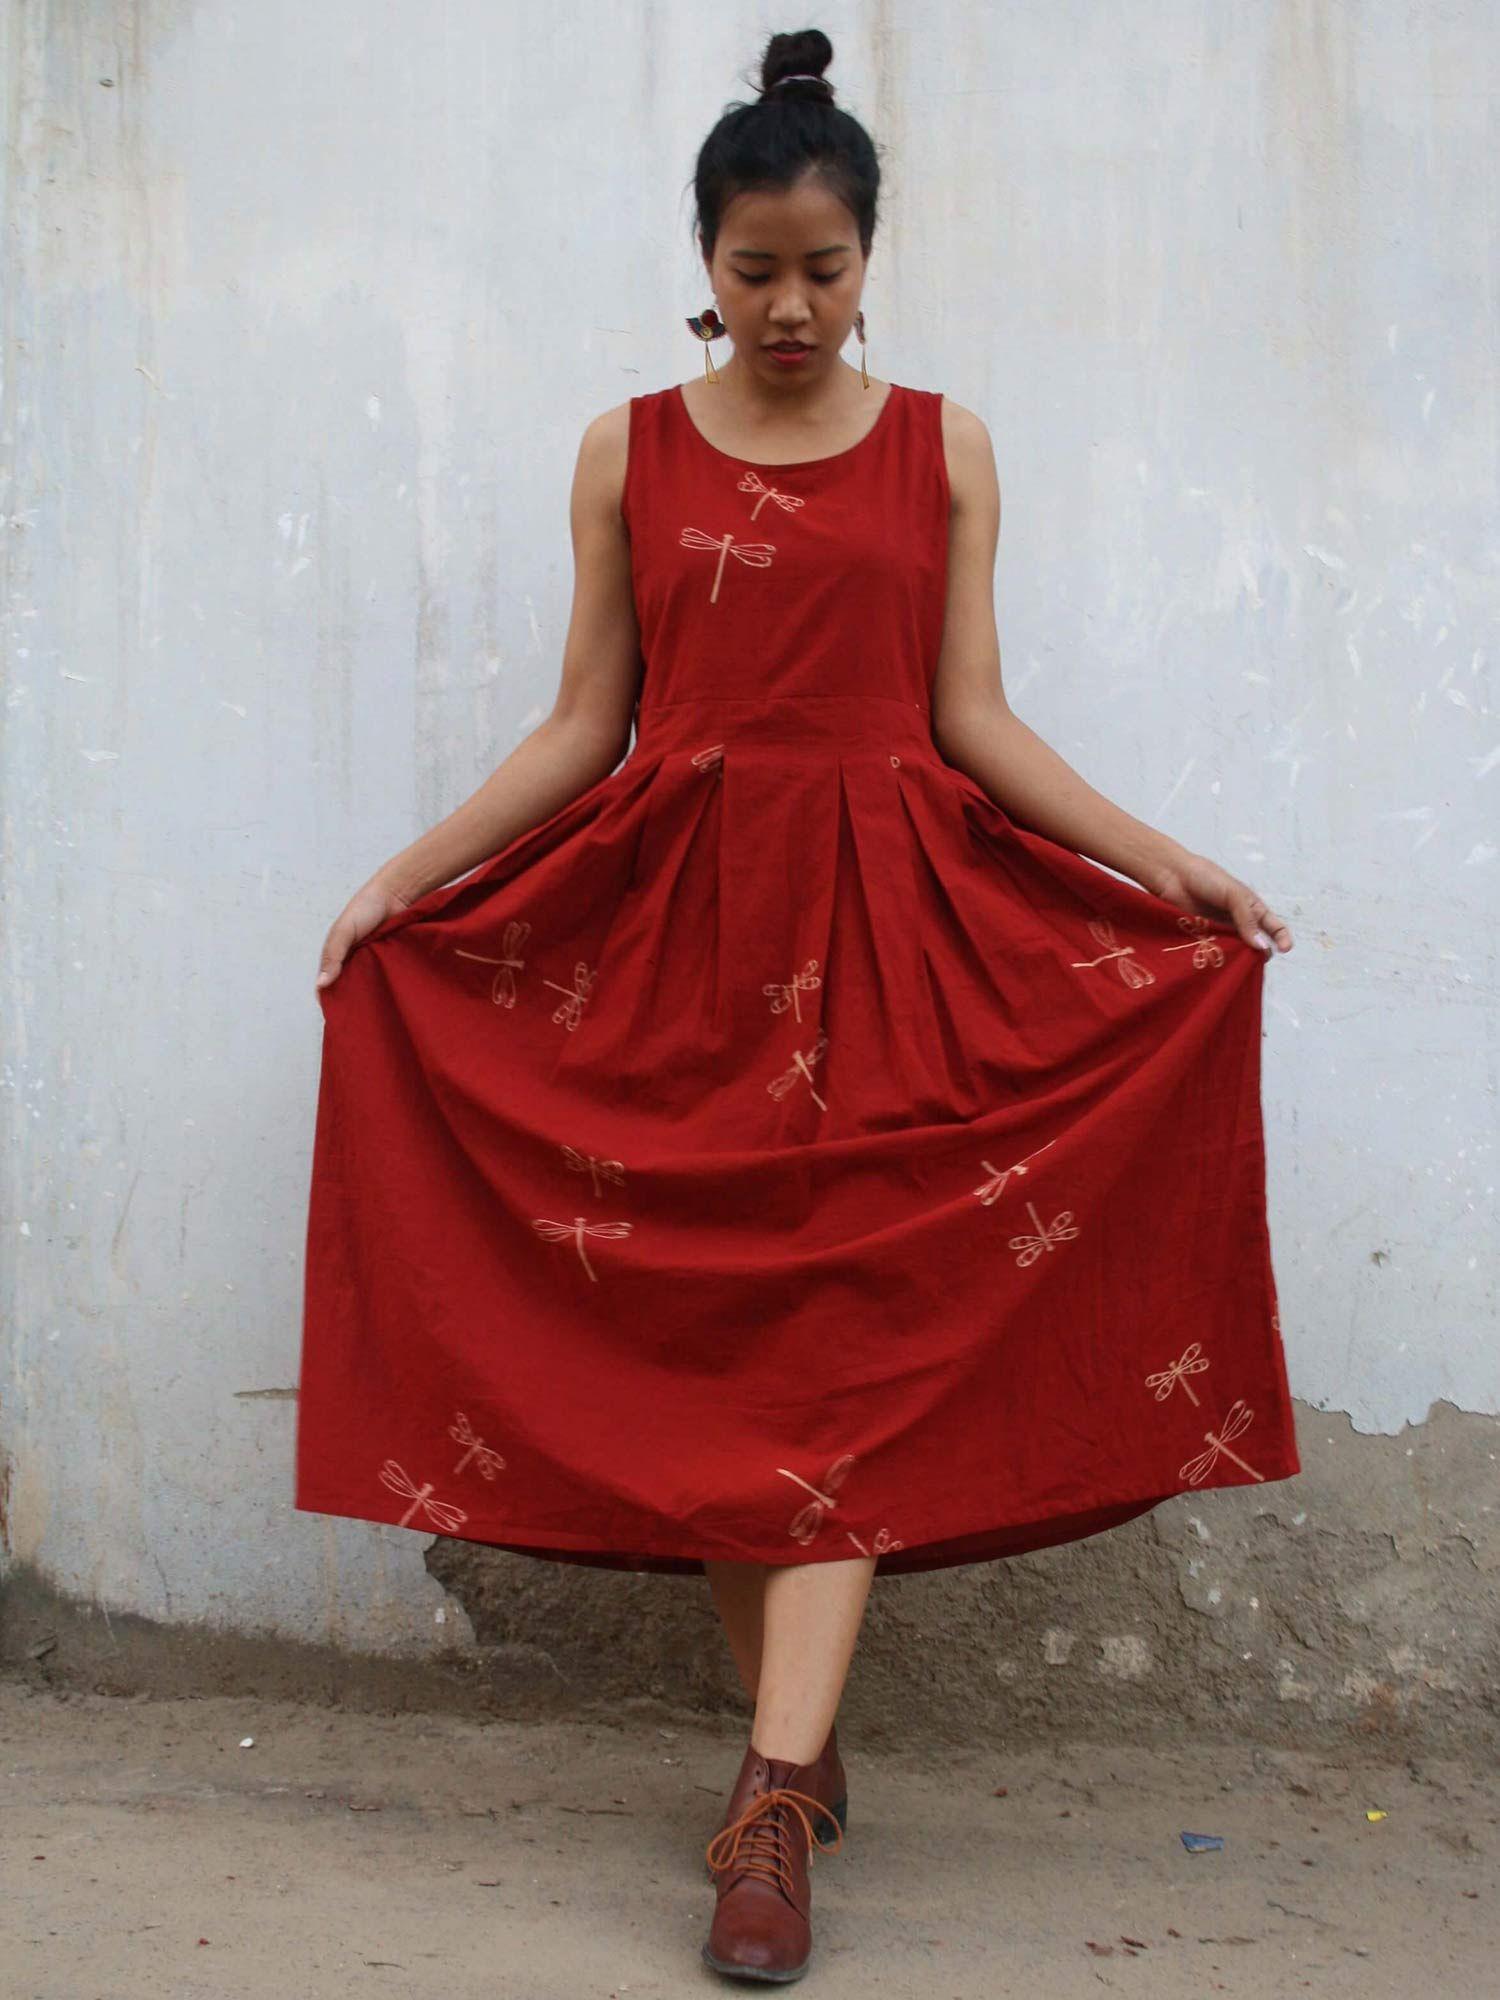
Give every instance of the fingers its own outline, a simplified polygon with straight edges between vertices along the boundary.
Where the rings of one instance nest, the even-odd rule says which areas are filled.
[[[338,978],[348,949],[347,927],[341,917],[330,929],[323,946],[315,982],[315,995]]]
[[[1284,952],[1292,949],[1292,937],[1288,925],[1256,893],[1247,889],[1243,895],[1235,898],[1231,913],[1241,936],[1259,951],[1269,954],[1274,948]]]

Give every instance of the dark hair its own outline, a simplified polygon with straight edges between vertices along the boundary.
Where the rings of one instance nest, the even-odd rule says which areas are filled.
[[[835,104],[833,87],[823,75],[832,58],[832,43],[820,30],[772,35],[762,55],[759,98],[729,105],[701,146],[694,173],[695,235],[701,230],[704,258],[712,258],[725,206],[739,192],[786,189],[811,169],[855,215],[863,255],[868,258],[875,228],[880,172],[875,145],[859,121]],[[773,89],[782,76],[798,79]]]

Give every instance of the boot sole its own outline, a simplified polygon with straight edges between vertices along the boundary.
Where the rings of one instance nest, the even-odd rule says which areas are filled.
[[[745,1980],[778,1983],[786,1983],[801,1978],[811,1964],[811,1954],[797,1967],[787,1970],[758,1967],[719,1960],[711,1954],[706,1943],[702,1948],[702,1958],[711,1968],[722,1974]]]

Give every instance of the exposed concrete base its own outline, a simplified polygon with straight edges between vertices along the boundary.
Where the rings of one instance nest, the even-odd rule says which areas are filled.
[[[876,1582],[840,1713],[867,1743],[959,1744],[1045,1735],[1166,1743],[1181,1731],[1310,1749],[1361,1744],[1372,1757],[1431,1751],[1493,1759],[1500,1744],[1500,1475],[1500,1423],[1438,1402],[1425,1423],[1391,1437],[1356,1434],[1347,1418],[1298,1407],[1304,1472],[1297,1480],[1178,1496],[1151,1515],[1090,1541],[1005,1562]],[[0,1668],[42,1685],[149,1694],[238,1693],[531,1718],[617,1712],[629,1704],[740,1719],[747,1708],[704,1581],[556,1565],[437,1537],[426,1564],[473,1629],[428,1661],[393,1661],[277,1641],[210,1634],[60,1602],[31,1571],[11,1574],[0,1619]]]

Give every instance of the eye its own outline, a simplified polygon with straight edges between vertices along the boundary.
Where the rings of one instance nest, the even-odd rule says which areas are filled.
[[[769,282],[768,274],[752,274],[740,272],[736,274],[742,282],[753,286]],[[811,274],[815,283],[826,284],[834,282],[844,274],[843,270],[832,273]]]

